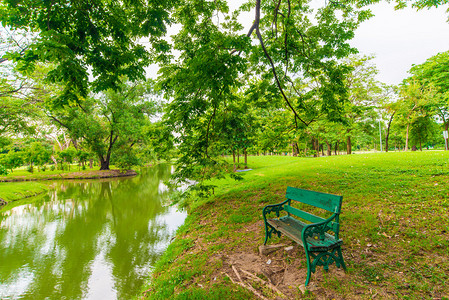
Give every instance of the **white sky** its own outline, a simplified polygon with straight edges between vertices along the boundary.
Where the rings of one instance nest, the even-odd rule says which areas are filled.
[[[375,5],[371,8],[375,16],[369,20],[363,23],[355,33],[355,37],[351,43],[354,47],[358,48],[361,54],[374,54],[376,57],[374,61],[379,70],[378,80],[388,84],[398,84],[405,78],[409,76],[408,71],[413,64],[420,64],[440,52],[449,51],[449,24],[447,21],[449,15],[446,11],[446,7],[441,7],[437,9],[425,10],[417,11],[410,8],[395,11],[392,4],[383,3]]]

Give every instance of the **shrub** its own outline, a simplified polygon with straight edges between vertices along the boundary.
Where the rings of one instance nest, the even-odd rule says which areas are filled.
[[[3,165],[0,165],[0,175],[4,175],[4,176],[8,175],[9,172],[8,171]]]

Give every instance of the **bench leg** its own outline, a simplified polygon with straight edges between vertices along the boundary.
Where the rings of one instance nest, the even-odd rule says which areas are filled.
[[[307,260],[307,276],[305,286],[307,286],[311,277],[311,273],[315,273],[317,266],[322,266],[327,273],[329,269],[329,265],[335,262],[337,267],[342,267],[345,271],[347,266],[345,266],[341,252],[341,248],[339,247],[334,249],[330,252],[312,252],[307,249],[305,249]]]
[[[278,237],[281,237],[281,232],[276,230],[276,229],[267,223],[265,223],[265,239],[264,244],[265,246],[269,238],[271,238],[271,236],[273,233],[278,235]]]
[[[310,259],[310,255],[307,249],[305,248],[306,255],[307,261],[307,275],[305,283],[305,286],[306,288],[310,280],[312,269],[312,265]]]
[[[266,222],[265,223],[265,239],[264,244],[265,246],[269,238],[271,238],[271,235],[274,229]]]
[[[268,227],[266,223],[265,224],[265,238],[264,245],[266,245],[269,235],[268,237],[269,234],[268,231]]]
[[[337,263],[336,261],[337,267],[341,267],[338,265],[342,265],[341,266],[346,272],[346,268],[342,254],[341,247],[338,247],[337,251],[338,253],[338,261]]]

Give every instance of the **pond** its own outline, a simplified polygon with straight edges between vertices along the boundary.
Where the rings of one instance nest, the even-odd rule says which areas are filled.
[[[184,221],[186,214],[168,205],[171,192],[162,182],[170,176],[171,165],[159,165],[145,170],[138,177],[104,180],[64,181],[55,181],[52,191],[30,204],[19,206],[0,212],[0,299],[130,299],[138,295],[155,262],[167,247],[176,230]]]

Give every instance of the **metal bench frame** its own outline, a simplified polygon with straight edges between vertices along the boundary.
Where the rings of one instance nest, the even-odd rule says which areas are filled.
[[[316,266],[323,266],[324,270],[328,271],[330,265],[335,262],[337,267],[342,267],[346,272],[346,267],[342,255],[341,246],[343,242],[339,237],[340,224],[339,219],[343,197],[335,195],[323,193],[291,187],[287,187],[286,196],[286,200],[282,203],[266,206],[263,210],[263,216],[265,224],[265,245],[273,233],[280,237],[283,234],[304,247],[307,259],[307,277],[304,285],[307,286],[310,280],[311,274],[316,271]],[[292,201],[303,203],[311,206],[320,208],[333,213],[330,217],[326,219],[291,206]],[[277,218],[271,219],[267,218],[270,213],[275,213]]]

